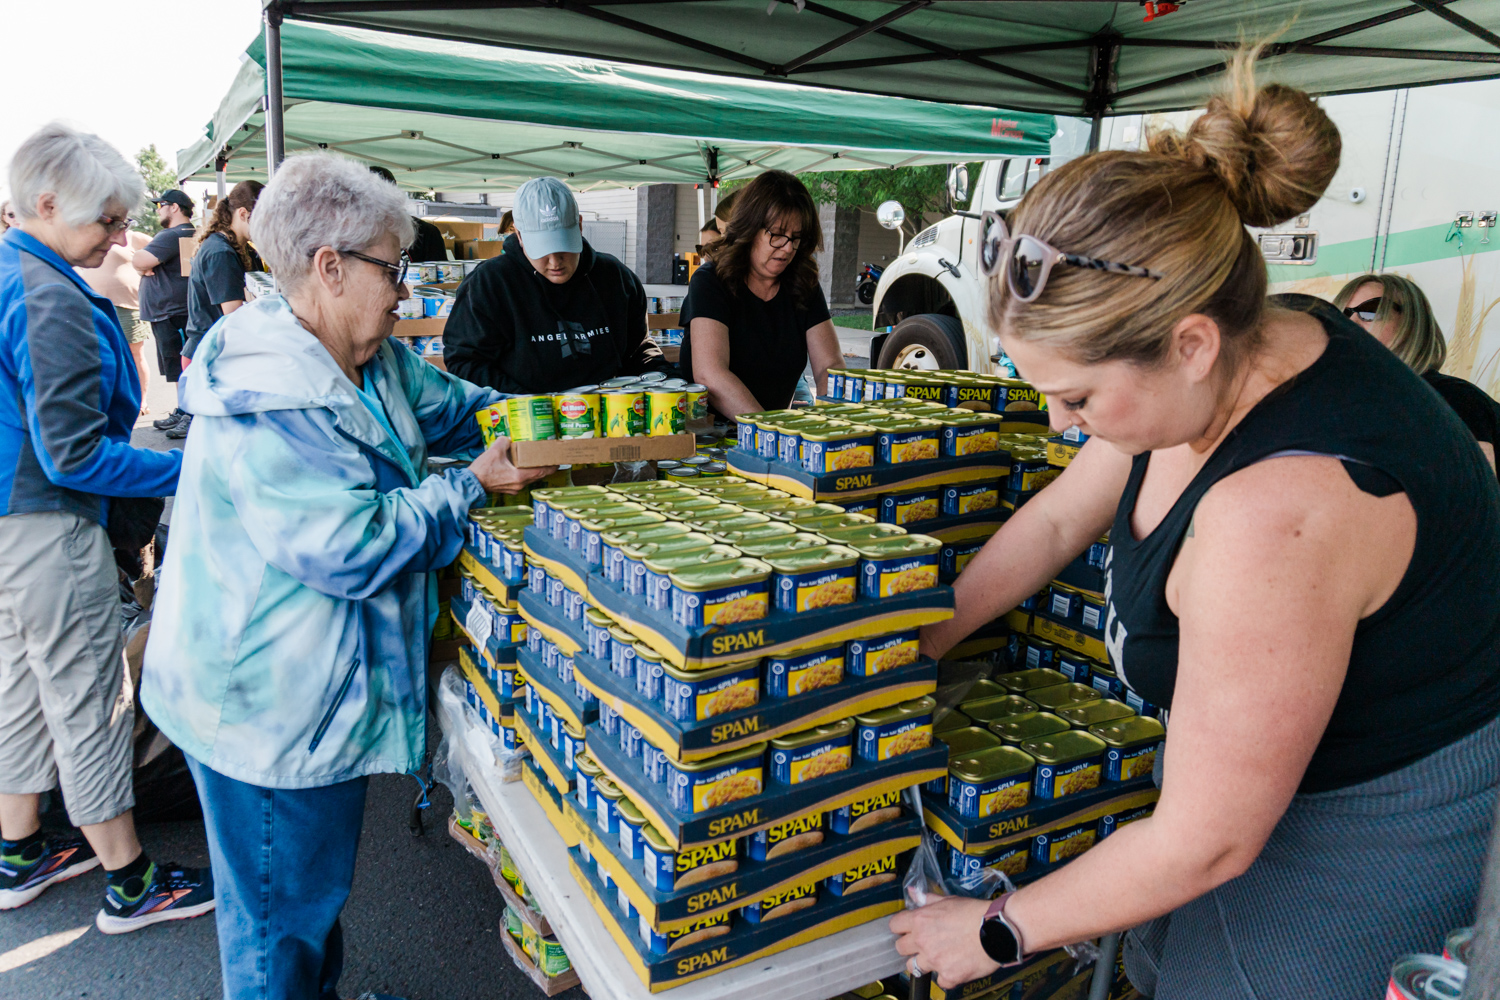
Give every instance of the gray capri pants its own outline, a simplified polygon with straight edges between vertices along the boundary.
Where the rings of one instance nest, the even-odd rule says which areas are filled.
[[[0,794],[44,793],[60,783],[71,822],[80,826],[105,822],[133,807],[132,769],[133,695],[125,689],[118,574],[106,532],[98,523],[71,513],[45,512],[0,516]]]

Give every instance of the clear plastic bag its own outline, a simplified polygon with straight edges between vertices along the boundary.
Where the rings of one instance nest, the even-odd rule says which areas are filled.
[[[481,719],[476,711],[468,705],[465,692],[466,681],[457,668],[451,666],[445,669],[438,686],[438,710],[443,720],[444,737],[434,755],[432,772],[434,777],[448,787],[457,804],[468,787],[465,767],[494,767],[501,782],[521,780],[521,760],[530,755],[526,749],[507,750],[503,743]]]

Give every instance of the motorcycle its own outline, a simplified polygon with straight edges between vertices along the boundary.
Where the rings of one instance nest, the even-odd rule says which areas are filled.
[[[878,284],[883,274],[884,268],[864,262],[856,277],[856,296],[859,302],[866,305],[873,304]]]

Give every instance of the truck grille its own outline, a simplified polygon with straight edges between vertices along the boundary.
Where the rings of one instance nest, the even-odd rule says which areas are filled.
[[[928,246],[936,242],[938,234],[936,224],[919,233],[910,243],[909,247],[913,249]]]

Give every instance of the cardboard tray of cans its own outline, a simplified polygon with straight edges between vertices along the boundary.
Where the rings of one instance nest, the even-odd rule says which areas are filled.
[[[480,642],[474,631],[470,616],[476,613],[477,602],[466,601],[461,597],[455,596],[450,599],[450,611],[463,633],[488,662],[493,665],[511,661],[510,652],[526,642],[526,623],[518,617],[515,622],[511,622],[506,637],[492,632]],[[491,613],[490,622],[494,621],[493,612],[497,607],[487,601]],[[501,614],[509,619],[510,613],[502,609]]]
[[[514,604],[524,583],[507,583],[504,578],[502,569],[479,554],[473,546],[466,544],[459,554],[459,564],[473,574],[483,585],[492,597],[500,598],[502,603]]]
[[[473,646],[461,643],[457,652],[458,669],[474,687],[489,713],[496,717],[502,716],[502,705],[515,703],[519,696],[518,687],[524,687],[524,679],[519,686],[516,682],[516,649],[501,651],[510,661],[493,666],[479,659]]]
[[[489,870],[496,886],[507,903],[521,919],[532,926],[540,936],[547,937],[553,934],[550,924],[545,916],[531,907],[516,891],[502,874],[498,863],[478,839],[458,825],[456,817],[450,817],[447,826],[450,836]]]
[[[522,782],[538,803],[551,826],[568,848],[576,847],[578,842],[576,830],[566,819],[562,811],[562,794],[554,787],[550,779],[533,757],[522,764]]]
[[[512,440],[510,451],[511,460],[517,467],[532,467],[552,465],[584,465],[621,462],[648,461],[685,458],[694,454],[696,449],[696,435],[687,433],[670,435],[529,440]]]
[[[639,758],[626,756],[619,748],[619,740],[595,724],[586,729],[587,752],[673,848],[710,843],[757,832],[801,815],[828,811],[893,793],[947,774],[948,747],[936,742],[932,746],[872,763],[854,754],[847,769],[789,785],[778,784],[764,771],[759,794],[694,813],[675,809],[667,784],[647,780]]]
[[[958,483],[1004,480],[1010,472],[1010,453],[1004,450],[954,457],[943,457],[893,464],[881,464],[818,475],[789,464],[768,460],[753,452],[735,446],[727,451],[725,461],[733,474],[808,499],[838,503],[875,498],[881,494]]]
[[[546,729],[540,720],[525,711],[525,706],[519,706],[515,718],[515,725],[518,735],[523,741],[530,754],[525,766],[532,768],[552,790],[554,801],[558,795],[570,793],[573,788],[572,768],[568,767],[561,753],[551,745]]]
[[[816,824],[798,823],[796,830],[823,835],[822,843],[760,862],[749,858],[748,845],[734,840],[704,850],[731,850],[739,868],[728,874],[672,890],[660,890],[650,883],[642,861],[624,853],[618,840],[599,830],[596,816],[582,808],[573,796],[562,796],[562,809],[584,848],[583,862],[592,862],[597,877],[600,866],[609,872],[609,883],[626,896],[630,908],[645,924],[661,932],[673,931],[809,883],[859,869],[905,853],[919,845],[922,835],[922,821],[906,812],[896,820],[847,835],[837,835],[827,829],[826,817],[817,816]]]
[[[902,908],[900,880],[850,895],[822,894],[813,906],[759,923],[731,920],[727,933],[716,934],[716,926],[686,935],[705,934],[702,939],[681,945],[663,954],[655,953],[642,941],[638,920],[631,920],[620,907],[616,894],[606,889],[575,848],[570,851],[570,867],[589,902],[639,978],[654,993],[776,953],[894,913]]]
[[[584,584],[583,596],[679,668],[700,669],[763,656],[812,650],[840,642],[911,630],[952,617],[953,588],[938,586],[877,600],[861,597],[851,603],[792,614],[771,609],[765,618],[731,624],[688,627],[677,623],[669,612],[652,610],[639,598],[608,582],[599,571],[584,572],[580,557],[564,545],[527,528],[527,547],[571,589],[570,576]],[[529,622],[541,623],[543,634],[568,652],[568,647],[549,632],[561,633],[575,648],[582,648],[583,629],[528,588],[521,592],[519,606]]]
[[[964,854],[977,856],[992,855],[1007,848],[1020,847],[1027,850],[1035,837],[1082,824],[1096,824],[1106,816],[1129,812],[1154,803],[1160,794],[1150,775],[1124,782],[1106,783],[1095,789],[1054,799],[1032,799],[1025,807],[975,819],[964,818],[950,807],[945,797],[924,792],[923,803],[926,824],[952,848]]]
[[[1009,1000],[1014,997],[1029,1000],[1047,1000],[1051,998],[1071,998],[1077,1000],[1087,996],[1095,969],[1093,964],[1080,968],[1078,962],[1064,950],[1058,949],[1033,956],[1016,968],[1000,968],[989,975],[945,990],[938,986],[936,976],[930,979],[929,1000]],[[910,977],[904,971],[893,978],[896,984],[894,995],[904,998],[912,997]]]
[[[627,722],[641,730],[644,738],[675,760],[696,760],[908,701],[935,692],[937,684],[937,663],[928,658],[867,677],[845,675],[840,683],[788,698],[771,698],[764,691],[764,675],[758,704],[695,721],[681,721],[667,714],[661,703],[645,703],[633,682],[614,673],[606,662],[581,652],[573,657],[575,677]]]
[[[574,655],[585,646],[581,622],[568,619],[560,608],[548,604],[542,594],[527,588],[522,590],[518,602],[518,607],[530,627],[537,629],[541,636],[559,647],[565,655]]]
[[[521,947],[509,934],[502,919],[500,923],[500,936],[506,951],[516,966],[547,996],[554,996],[581,984],[577,973],[571,968],[556,976],[549,976],[534,964]]]
[[[598,718],[597,702],[581,699],[572,685],[565,685],[558,674],[545,666],[538,655],[523,647],[517,654],[520,667],[533,690],[532,698],[539,698],[547,703],[549,709],[561,719],[581,729]]]

